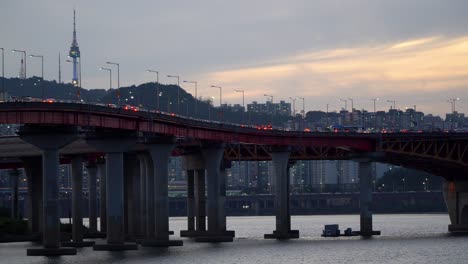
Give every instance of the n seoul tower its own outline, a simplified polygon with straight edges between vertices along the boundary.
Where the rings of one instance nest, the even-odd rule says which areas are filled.
[[[70,48],[69,57],[72,58],[73,62],[73,74],[72,83],[75,87],[80,85],[79,80],[79,71],[78,73],[80,67],[78,67],[80,63],[80,52],[79,47],[77,41],[76,32],[75,13],[75,9],[73,12],[73,40]]]

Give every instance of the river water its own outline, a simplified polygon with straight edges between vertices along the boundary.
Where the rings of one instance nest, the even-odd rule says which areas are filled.
[[[322,238],[320,235],[324,224],[339,224],[342,230],[348,227],[359,230],[359,215],[292,216],[292,229],[300,229],[300,239],[286,241],[264,240],[262,234],[271,233],[275,226],[274,217],[229,217],[227,221],[228,229],[236,231],[236,239],[231,243],[214,244],[196,243],[188,239],[184,239],[184,246],[166,249],[148,248],[140,247],[139,251],[115,252],[94,251],[90,248],[78,249],[77,256],[66,256],[51,258],[26,256],[26,248],[31,247],[33,243],[14,243],[0,244],[0,263],[18,264],[27,263],[35,264],[56,263],[111,263],[134,264],[155,263],[170,264],[188,263],[192,264],[201,263],[213,264],[226,263],[250,263],[269,264],[280,263],[284,264],[295,263],[455,263],[468,263],[468,237],[452,236],[447,233],[449,219],[447,214],[407,214],[403,215],[374,215],[374,229],[382,231],[382,235],[369,239],[357,237]],[[178,238],[179,231],[186,228],[186,218],[171,218],[171,228],[176,234],[173,238]]]

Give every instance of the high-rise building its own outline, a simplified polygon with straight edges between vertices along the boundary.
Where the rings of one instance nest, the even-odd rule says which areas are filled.
[[[75,86],[80,86],[80,80],[79,76],[81,75],[80,72],[81,65],[80,60],[80,52],[79,47],[77,42],[76,31],[76,30],[75,9],[73,12],[73,40],[70,48],[69,57],[72,58],[73,66],[73,71],[72,84]]]

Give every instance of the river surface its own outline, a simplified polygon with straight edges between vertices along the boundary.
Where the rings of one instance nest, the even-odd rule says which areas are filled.
[[[292,229],[300,229],[300,239],[286,241],[264,240],[262,234],[271,233],[275,226],[274,217],[228,217],[228,230],[236,230],[236,239],[231,243],[214,244],[196,243],[188,239],[184,239],[184,246],[165,249],[139,247],[139,251],[115,252],[94,251],[90,248],[78,249],[77,256],[66,256],[50,258],[44,257],[26,257],[26,248],[37,245],[30,243],[14,243],[0,244],[0,263],[18,264],[27,263],[35,264],[56,263],[78,263],[82,264],[103,263],[141,264],[148,263],[174,264],[185,263],[195,264],[200,263],[216,264],[225,263],[248,263],[271,264],[280,263],[284,264],[295,263],[437,263],[468,263],[468,237],[448,235],[447,228],[449,219],[447,214],[407,214],[403,215],[374,215],[374,229],[382,231],[382,235],[369,239],[357,237],[322,238],[320,235],[324,224],[339,224],[341,231],[350,226],[354,230],[359,230],[359,215],[296,216],[292,216]],[[173,239],[178,238],[179,231],[186,228],[186,218],[171,218],[171,228],[176,234]],[[104,240],[97,240],[100,244]]]

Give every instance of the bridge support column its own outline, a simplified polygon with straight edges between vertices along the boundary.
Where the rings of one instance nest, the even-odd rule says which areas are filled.
[[[145,188],[146,188],[145,192],[146,196],[146,209],[147,217],[146,221],[147,227],[146,240],[155,240],[155,227],[156,223],[155,204],[155,169],[153,161],[150,155],[146,153],[145,157],[146,169],[146,184]]]
[[[180,237],[196,237],[206,233],[206,213],[205,190],[205,167],[203,158],[201,154],[192,154],[184,157],[183,164],[184,168],[187,172],[187,220],[188,226],[187,230],[180,230]]]
[[[100,250],[119,251],[126,250],[135,250],[138,248],[137,244],[131,243],[126,244],[124,229],[125,225],[124,189],[124,151],[128,150],[136,142],[136,138],[134,134],[122,131],[113,131],[111,132],[98,132],[92,135],[88,135],[87,142],[99,150],[106,153],[106,189],[107,195],[106,199],[107,219],[107,244],[94,244],[93,250]]]
[[[142,233],[141,232],[141,225],[140,227],[141,220],[140,203],[141,205],[140,192],[140,163],[138,157],[136,156],[132,164],[133,164],[131,169],[132,177],[132,188],[131,192],[132,198],[132,214],[131,212],[132,219],[132,223],[133,237],[136,239],[141,238]]]
[[[97,171],[99,175],[100,185],[100,199],[99,203],[100,211],[100,233],[104,234],[105,235],[107,231],[107,205],[106,207],[107,201],[107,184],[106,177],[107,179],[106,166],[105,161],[101,161],[100,163],[97,163]]]
[[[194,231],[195,229],[195,206],[194,185],[195,171],[193,170],[187,170],[187,231]],[[182,235],[182,230],[181,232],[181,237]]]
[[[183,246],[183,241],[179,240],[169,240],[169,230],[168,185],[168,168],[169,158],[174,147],[175,139],[171,137],[165,137],[161,138],[155,138],[147,139],[147,147],[151,156],[151,160],[154,168],[152,177],[154,181],[152,183],[148,182],[148,186],[155,191],[147,193],[153,196],[148,198],[154,201],[154,212],[151,214],[156,216],[154,230],[154,239],[142,241],[142,246],[160,247],[179,246]]]
[[[42,171],[42,162],[41,157],[33,157],[29,158],[23,158],[24,167],[27,180],[28,196],[28,228],[31,233],[42,233],[42,217],[43,207],[42,200],[43,202],[42,184],[43,180]]]
[[[288,239],[299,238],[299,230],[291,230],[291,220],[289,205],[289,185],[290,181],[289,172],[289,167],[288,167],[290,152],[289,148],[281,148],[275,150],[272,153],[272,158],[274,170],[274,177],[275,185],[274,183],[275,197],[276,223],[276,230],[274,230],[272,234],[265,234],[264,239]]]
[[[444,199],[448,209],[451,224],[448,227],[448,231],[452,233],[461,234],[468,234],[468,180],[454,179],[452,180],[445,180],[443,184],[443,191]]]
[[[18,205],[19,175],[19,171],[16,169],[14,169],[9,171],[10,182],[11,186],[11,218],[14,219],[18,219],[20,218]]]
[[[370,160],[359,160],[359,175],[360,197],[360,228],[361,230],[357,232],[359,235],[364,236],[380,235],[380,231],[373,231],[372,212],[372,180],[373,176],[372,163]]]
[[[199,169],[195,171],[194,186],[195,208],[196,232],[196,234],[203,234],[206,230],[206,180],[205,169]]]
[[[85,247],[94,245],[94,241],[83,241],[84,230],[83,227],[83,190],[82,186],[83,178],[83,160],[81,156],[76,156],[72,158],[71,166],[72,168],[72,218],[73,222],[72,229],[72,241],[61,243],[65,246],[72,247]]]
[[[135,222],[139,221],[137,212],[136,207],[139,206],[136,202],[140,193],[134,191],[134,186],[135,178],[139,177],[137,170],[139,170],[137,164],[139,163],[135,154],[125,154],[124,157],[124,202],[125,210],[124,208],[125,216],[125,229],[126,239],[130,241],[134,241],[138,235],[135,229]]]
[[[205,163],[206,175],[208,191],[208,231],[205,233],[195,238],[195,241],[200,242],[232,242],[235,235],[234,231],[226,231],[226,224],[225,201],[226,200],[225,167],[221,169],[224,152],[224,144],[215,144],[206,146],[202,150],[202,152]]]
[[[96,165],[94,163],[90,164],[86,167],[88,172],[88,200],[89,222],[89,233],[92,234],[97,233],[97,190],[96,185],[97,173],[97,169]]]
[[[146,193],[147,185],[147,163],[146,159],[147,159],[144,153],[140,153],[138,156],[139,161],[140,165],[140,208],[139,206],[140,214],[140,230],[142,238],[149,238],[149,235],[147,225],[148,216],[147,211],[147,197]]]
[[[28,126],[26,125],[20,129],[19,136],[25,141],[41,149],[42,153],[43,171],[43,248],[27,249],[27,255],[32,256],[69,255],[76,255],[76,248],[65,248],[61,247],[60,238],[59,194],[58,179],[59,155],[59,149],[75,140],[76,138],[76,128],[72,127],[54,127],[35,125]]]

